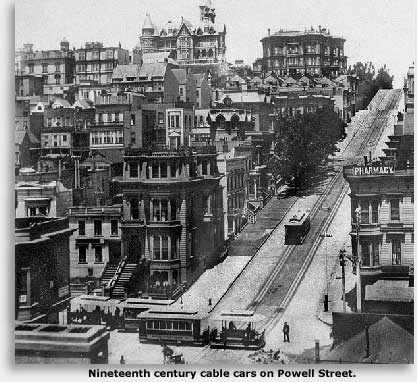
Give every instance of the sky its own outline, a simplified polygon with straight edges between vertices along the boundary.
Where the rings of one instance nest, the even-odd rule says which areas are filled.
[[[386,64],[394,76],[395,86],[402,86],[402,82],[408,67],[415,59],[415,35],[414,26],[415,4],[414,0],[222,0],[212,0],[217,15],[216,20],[226,24],[227,61],[232,62],[236,59],[244,59],[245,63],[252,64],[257,57],[261,57],[261,38],[266,36],[268,27],[273,32],[282,28],[294,30],[307,28],[320,25],[329,29],[332,34],[342,36],[346,39],[345,53],[348,57],[348,65],[360,61],[372,61],[377,68]],[[168,20],[177,21],[182,16],[193,23],[197,23],[199,19],[198,5],[205,0],[27,0],[15,0],[15,45],[17,49],[25,42],[33,43],[35,49],[56,49],[64,36],[69,40],[70,46],[81,47],[85,41],[101,41],[106,45],[116,45],[120,42],[124,48],[131,50],[136,45],[145,14],[149,12],[154,23],[163,26]]]

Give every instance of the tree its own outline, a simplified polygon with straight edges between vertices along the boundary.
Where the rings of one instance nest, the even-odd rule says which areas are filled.
[[[274,154],[270,161],[269,166],[275,178],[281,178],[288,184],[295,187],[297,190],[304,189],[310,185],[312,179],[318,172],[320,168],[325,162],[330,154],[333,154],[336,150],[336,142],[341,139],[344,134],[344,128],[343,123],[335,112],[329,108],[323,108],[314,113],[298,114],[294,116],[279,118],[277,121],[278,130],[276,134],[274,145]]]
[[[375,68],[372,62],[366,63],[358,62],[348,68],[348,74],[357,76],[359,83],[359,91],[358,98],[359,108],[366,108],[379,89],[392,89],[393,80],[393,76],[390,76],[388,68],[385,65],[379,69],[375,77]]]

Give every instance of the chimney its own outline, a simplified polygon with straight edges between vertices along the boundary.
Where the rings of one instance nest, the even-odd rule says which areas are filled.
[[[368,162],[368,157],[366,156],[364,156],[364,165],[367,166]]]
[[[268,30],[268,38],[270,35],[270,28],[268,28],[267,32]]]

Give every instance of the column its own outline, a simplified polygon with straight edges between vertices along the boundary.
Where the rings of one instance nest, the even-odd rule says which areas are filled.
[[[208,175],[212,175],[211,172],[211,161],[208,161],[207,164],[207,173]]]
[[[149,199],[150,205],[150,215],[149,220],[152,221],[153,221],[153,215],[154,217],[153,210],[153,198],[151,198]]]
[[[171,215],[172,217],[171,208],[171,201],[172,200],[168,199],[168,210],[167,215],[168,213],[167,217],[168,221],[171,221]]]
[[[171,164],[169,160],[167,163],[167,178],[170,179],[171,177]]]
[[[171,237],[172,236],[168,235],[168,259],[171,260]],[[169,272],[169,276],[170,278],[170,274]]]
[[[146,179],[146,171],[147,163],[146,161],[142,163],[142,174],[145,179]]]
[[[152,174],[153,169],[152,165],[149,165],[148,163],[149,169],[149,177],[150,179],[153,178],[153,172]]]

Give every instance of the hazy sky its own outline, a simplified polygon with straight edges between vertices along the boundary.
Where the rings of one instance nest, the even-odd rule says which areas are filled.
[[[341,35],[346,38],[345,53],[348,57],[348,65],[359,60],[372,60],[377,67],[386,63],[395,78],[396,85],[402,86],[402,80],[410,63],[414,60],[415,53],[414,24],[414,0],[216,0],[212,0],[217,14],[217,21],[225,23],[227,28],[227,59],[231,62],[242,57],[246,63],[252,64],[254,59],[261,56],[261,45],[259,40],[266,35],[268,27],[273,32],[281,29],[303,29],[307,27],[321,25],[330,29],[331,34]],[[59,41],[65,36],[69,41],[71,46],[79,47],[86,41],[101,41],[109,45],[116,45],[120,41],[123,47],[131,50],[138,40],[138,35],[146,13],[149,12],[155,25],[164,24],[169,20],[178,20],[182,16],[194,23],[200,19],[198,6],[203,0],[68,0],[16,0],[16,47],[20,47],[25,42],[35,43],[35,49],[53,49],[59,46]]]

